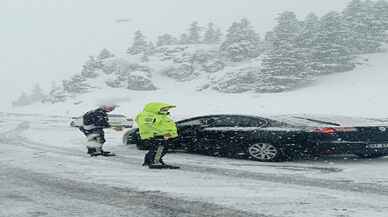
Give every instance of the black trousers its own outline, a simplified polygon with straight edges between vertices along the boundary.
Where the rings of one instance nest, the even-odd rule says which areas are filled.
[[[168,148],[168,140],[164,140],[163,138],[153,138],[151,139],[143,140],[146,146],[150,147],[149,148],[148,152],[145,154],[143,166],[147,165],[160,164],[164,165],[163,158],[167,152]]]

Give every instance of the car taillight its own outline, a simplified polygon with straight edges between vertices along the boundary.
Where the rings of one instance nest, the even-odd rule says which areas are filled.
[[[327,128],[318,128],[314,129],[314,132],[326,134],[332,134],[336,133],[336,130],[334,128],[330,128],[326,127]]]
[[[314,129],[314,133],[315,132],[326,134],[333,134],[339,132],[356,132],[357,130],[356,128],[348,127],[336,127],[334,128],[327,127],[323,128],[318,128]]]

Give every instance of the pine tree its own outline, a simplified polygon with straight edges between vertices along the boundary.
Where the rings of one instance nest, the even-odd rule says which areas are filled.
[[[18,98],[17,100],[12,102],[12,106],[16,107],[18,106],[22,106],[29,105],[31,103],[30,100],[30,99],[25,92],[22,92],[22,93]]]
[[[97,61],[99,61],[109,58],[114,57],[114,53],[113,55],[108,49],[105,48],[102,50],[101,51],[97,57]]]
[[[43,102],[48,102],[53,103],[64,102],[68,96],[66,95],[65,91],[61,87],[57,85],[56,85],[53,81],[51,90],[48,95]]]
[[[300,32],[298,35],[297,42],[300,47],[313,48],[314,46],[314,40],[316,39],[319,29],[320,25],[319,21],[319,17],[314,14],[315,13],[310,13],[305,19],[302,23]]]
[[[132,55],[143,54],[149,50],[149,46],[148,42],[147,42],[145,37],[142,33],[142,32],[138,30],[138,31],[135,32],[134,40],[132,46],[128,49],[127,53]]]
[[[313,68],[313,70],[323,73],[338,72],[352,70],[355,66],[351,63],[352,57],[350,49],[348,47],[348,43],[349,33],[346,31],[347,29],[345,22],[343,18],[340,13],[334,12],[330,12],[321,18],[319,32],[318,32],[316,40],[314,41],[316,49],[314,50],[313,55],[312,61],[317,64]]]
[[[178,44],[178,39],[169,34],[164,34],[160,36],[159,36],[156,44],[158,47],[161,46],[169,45],[173,45]]]
[[[262,67],[263,67],[262,71],[269,76],[275,76],[279,78],[300,78],[304,76],[306,72],[304,64],[303,51],[298,45],[297,41],[300,33],[301,28],[300,23],[293,12],[282,12],[277,19],[278,23],[271,34],[272,48],[267,54],[263,60]]]
[[[313,75],[320,73],[316,71],[315,72],[314,67],[317,63],[316,64],[313,60],[313,55],[316,49],[317,49],[315,41],[317,39],[320,26],[319,17],[312,13],[305,18],[305,19],[302,23],[300,32],[298,35],[296,43],[301,52],[301,58],[303,58],[303,65],[304,63],[306,73]]]
[[[32,95],[31,93],[30,100],[33,102],[37,102],[42,101],[45,97],[45,95],[39,84],[37,84],[33,87],[35,88],[32,91]]]
[[[387,34],[388,28],[388,2],[384,0],[379,0],[373,5],[371,10],[373,14],[375,25],[377,25],[378,26],[379,34],[378,36],[380,41],[388,42],[388,38]]]
[[[268,31],[265,35],[263,46],[263,49],[266,51],[268,51],[272,49],[273,48],[273,44],[275,39],[275,36],[273,31]]]
[[[220,42],[222,33],[221,34],[221,30],[217,28],[217,30],[215,27],[213,23],[209,23],[206,31],[204,35],[203,43],[208,44],[216,44]]]
[[[184,34],[181,34],[179,42],[181,44],[189,44],[189,39],[187,34],[186,33],[182,33]]]
[[[88,92],[88,88],[90,88],[90,86],[85,83],[86,81],[86,80],[83,76],[79,75],[75,75],[69,80],[63,80],[62,83],[64,91],[65,91],[71,94],[80,94]]]
[[[243,19],[239,22],[234,22],[228,30],[225,41],[221,44],[220,50],[221,54],[233,62],[237,62],[245,60],[259,56],[261,52],[262,46],[259,35],[254,31],[247,19]]]
[[[89,60],[83,65],[83,68],[81,72],[81,75],[87,78],[96,78],[98,75],[96,71],[101,67],[99,62],[92,56],[89,56]]]
[[[359,54],[365,53],[376,52],[378,48],[382,45],[381,43],[383,39],[383,34],[385,30],[383,23],[378,23],[379,17],[375,17],[374,13],[380,13],[374,10],[374,2],[368,1],[352,0],[343,12],[349,34],[349,45],[353,52]],[[379,7],[378,11],[382,10]]]
[[[198,22],[193,22],[190,26],[189,31],[188,38],[188,43],[191,44],[196,44],[200,43],[201,38],[200,34],[201,30],[201,28],[198,24]]]
[[[153,42],[149,42],[146,50],[144,53],[144,54],[148,56],[148,55],[152,55],[154,53],[155,49],[155,44],[154,46]]]

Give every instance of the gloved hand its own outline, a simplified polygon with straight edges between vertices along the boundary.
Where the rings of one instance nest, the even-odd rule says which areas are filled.
[[[171,134],[165,134],[164,137],[165,140],[167,140],[173,137],[172,136]]]

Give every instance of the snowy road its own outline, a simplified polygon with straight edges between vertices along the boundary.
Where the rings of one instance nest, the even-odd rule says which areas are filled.
[[[0,216],[19,217],[31,216],[35,217],[42,216],[54,216],[58,217],[67,216],[85,216],[106,217],[108,212],[110,216],[148,216],[152,217],[161,216],[161,217],[180,216],[186,217],[193,216],[254,216],[254,215],[210,204],[198,202],[194,203],[167,197],[157,192],[138,192],[125,188],[120,188],[97,184],[84,183],[66,179],[62,179],[45,174],[32,172],[18,168],[11,168],[0,164],[0,179],[1,183],[0,190]]]
[[[68,126],[68,119],[63,117],[31,115],[21,115],[0,113],[0,183],[0,217],[37,216],[108,216],[147,216],[229,216],[326,217],[344,217],[363,216],[386,217],[388,210],[388,158],[369,160],[362,160],[351,156],[345,157],[328,157],[312,161],[307,160],[294,162],[268,163],[176,153],[167,154],[166,161],[182,166],[181,170],[165,170],[159,171],[149,170],[140,166],[144,152],[120,144],[122,132],[108,132],[106,149],[114,151],[120,155],[113,158],[91,158],[86,156],[83,145],[84,139],[80,133]]]

